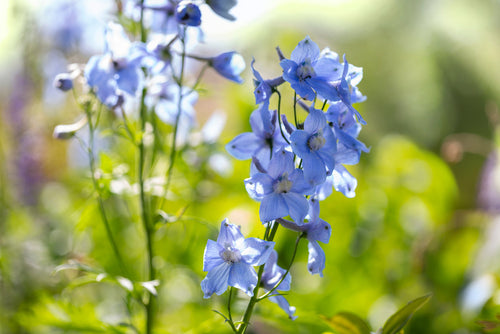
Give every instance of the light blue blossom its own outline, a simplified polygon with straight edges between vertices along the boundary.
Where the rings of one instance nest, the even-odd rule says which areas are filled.
[[[297,130],[292,133],[290,137],[292,146],[294,153],[301,158],[305,177],[311,184],[316,185],[325,181],[327,175],[331,173],[335,166],[335,161],[334,157],[337,150],[337,145],[336,138],[332,130],[328,124],[324,113],[320,110],[311,108],[310,112],[305,121],[303,130]]]
[[[276,152],[280,150],[287,145],[281,134],[277,120],[277,111],[271,112],[268,108],[268,104],[263,103],[259,108],[252,112],[250,119],[250,124],[253,132],[246,132],[239,135],[229,142],[226,146],[226,150],[235,158],[241,160],[251,159],[253,157],[257,158],[264,167],[267,166],[271,157],[271,151]]]
[[[111,108],[113,108],[123,102],[123,92],[134,97],[142,83],[142,73],[140,70],[140,65],[143,54],[137,48],[133,47],[121,25],[114,23],[109,23],[106,30],[106,53],[103,55],[91,57],[84,70],[84,74],[88,84],[102,103]]]
[[[226,78],[230,80],[234,81],[238,83],[242,83],[243,81],[240,75],[246,67],[245,62],[242,56],[235,52],[227,52],[219,55],[215,57],[209,59],[209,65],[221,75]]]
[[[189,26],[195,27],[200,26],[201,22],[201,12],[198,6],[193,3],[188,3],[182,2],[177,5],[175,17],[178,23]]]
[[[73,83],[71,75],[68,73],[60,73],[55,77],[54,82],[54,87],[55,87],[65,92],[71,90],[73,87]]]
[[[300,96],[308,100],[313,100],[318,94],[330,101],[339,101],[338,93],[332,83],[341,79],[342,67],[339,62],[330,57],[322,56],[318,47],[309,37],[304,38],[293,51],[291,55],[291,59],[283,59],[280,63],[283,70],[283,77]]]
[[[311,193],[313,189],[309,183],[305,179],[302,170],[295,168],[294,163],[294,157],[292,153],[284,150],[282,150],[274,154],[270,162],[266,173],[261,172],[253,175],[244,181],[247,191],[252,198],[261,202],[259,213],[261,222],[268,222],[289,215],[296,223],[301,224],[307,214],[309,207],[307,200],[304,196]]]
[[[310,201],[308,216],[308,222],[303,224],[299,224],[283,219],[279,219],[276,221],[286,228],[299,232],[303,232],[308,241],[308,250],[309,254],[308,259],[308,271],[312,274],[318,274],[323,278],[323,271],[325,267],[326,257],[324,252],[318,242],[319,240],[323,243],[328,243],[331,235],[331,226],[325,221],[319,218],[319,203],[313,196]]]
[[[287,271],[277,265],[277,260],[278,256],[277,252],[273,249],[264,267],[264,271],[261,278],[261,282],[265,290],[268,291],[272,290],[275,286],[282,278]],[[288,315],[290,319],[294,320],[298,317],[294,315],[296,308],[290,305],[284,296],[280,295],[276,290],[283,291],[289,291],[291,283],[291,276],[288,272],[286,276],[269,298],[269,300],[279,305]]]
[[[201,283],[201,287],[204,293],[204,298],[208,298],[214,293],[220,295],[226,291],[229,285],[242,290],[250,296],[253,296],[253,291],[257,284],[258,280],[257,274],[252,266],[259,266],[265,263],[273,250],[274,242],[261,240],[256,238],[244,238],[239,228],[235,225],[231,224],[225,219],[222,223],[217,241],[208,240],[204,253],[203,266],[203,271],[209,271],[206,277]]]

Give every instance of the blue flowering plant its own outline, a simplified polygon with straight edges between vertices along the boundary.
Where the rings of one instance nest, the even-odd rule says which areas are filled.
[[[104,51],[100,54],[91,56],[86,64],[73,66],[69,72],[57,75],[54,85],[62,91],[73,92],[82,111],[82,118],[74,124],[56,126],[54,136],[60,139],[77,138],[88,154],[89,168],[98,208],[107,238],[118,268],[116,273],[104,275],[121,285],[129,294],[127,309],[134,310],[132,306],[136,302],[143,306],[144,316],[122,320],[137,332],[151,334],[155,327],[155,315],[159,311],[155,299],[161,276],[153,262],[159,257],[158,248],[154,243],[158,231],[163,223],[177,221],[185,210],[175,210],[173,204],[175,197],[171,186],[176,164],[185,152],[192,152],[200,142],[211,148],[209,153],[195,160],[209,159],[225,118],[215,114],[198,134],[201,140],[193,140],[192,136],[197,126],[195,106],[198,99],[198,88],[204,74],[210,68],[223,77],[237,83],[243,82],[240,75],[246,66],[242,56],[233,51],[212,55],[197,55],[192,51],[198,43],[203,21],[201,6],[209,8],[224,19],[235,20],[229,11],[236,5],[236,1],[208,0],[204,1],[150,0],[117,1],[117,19],[104,25]],[[236,227],[225,222],[217,242],[210,243],[204,265],[209,274],[203,284],[206,297],[213,292],[221,293],[229,284],[250,294],[259,282],[253,266],[264,265],[273,247],[273,242],[252,238],[245,239]],[[126,221],[135,222],[143,230],[145,255],[144,260],[146,270],[138,270],[126,258],[123,241],[113,229],[111,219],[113,215],[106,200],[110,196],[121,196],[131,212]],[[95,142],[104,135],[114,137],[112,142],[121,141],[125,143],[127,152],[133,152],[134,166],[130,174],[111,181],[104,176]],[[79,264],[73,267],[65,265],[60,269],[80,269],[89,267]],[[144,322],[144,331],[139,329],[138,321]],[[189,206],[189,198],[184,205]]]
[[[320,202],[328,197],[334,189],[347,197],[354,197],[357,181],[344,166],[358,164],[361,153],[370,151],[357,137],[365,121],[352,104],[366,100],[357,87],[362,78],[362,69],[348,63],[344,55],[342,62],[337,54],[328,49],[321,50],[308,36],[295,47],[289,60],[277,49],[283,74],[276,78],[266,79],[257,71],[254,59],[251,64],[255,86],[254,95],[258,107],[250,116],[251,132],[239,134],[226,145],[226,150],[235,158],[241,160],[251,160],[250,175],[243,182],[250,197],[260,203],[259,217],[265,228],[261,244],[253,238],[244,239],[238,228],[223,222],[220,234],[227,235],[227,230],[232,230],[236,240],[255,240],[249,243],[251,250],[235,246],[234,242],[207,242],[204,258],[204,270],[209,272],[202,282],[202,289],[208,298],[214,293],[221,295],[230,286],[227,315],[222,314],[235,333],[245,333],[248,329],[254,308],[257,303],[266,299],[278,304],[291,319],[296,319],[295,308],[291,306],[280,291],[290,291],[292,287],[290,269],[295,258],[300,240],[308,240],[308,272],[322,276],[327,259],[321,245],[329,242],[331,234],[331,225],[320,217]],[[278,265],[278,253],[263,245],[272,245],[279,226],[297,233],[295,246],[286,248],[292,250],[291,261],[282,268]],[[241,321],[234,321],[231,306],[235,288],[244,291],[250,299]],[[282,92],[288,82],[294,94],[289,109],[289,118],[283,110]],[[259,261],[248,262],[242,255],[251,251]],[[277,101],[277,110],[270,110],[272,101]],[[242,269],[235,273],[235,265]]]

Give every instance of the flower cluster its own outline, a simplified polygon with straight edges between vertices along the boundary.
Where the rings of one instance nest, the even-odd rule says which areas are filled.
[[[145,100],[149,108],[153,109],[159,119],[168,124],[180,127],[179,134],[181,138],[196,125],[193,106],[197,99],[196,87],[206,67],[210,67],[222,76],[238,83],[242,82],[240,75],[246,66],[243,59],[237,52],[227,52],[211,57],[193,55],[186,52],[194,47],[197,41],[189,36],[190,29],[200,30],[202,19],[199,6],[206,5],[223,18],[234,20],[229,11],[237,1],[177,1],[173,0],[151,1],[140,1],[130,0],[125,2],[125,14],[143,26],[140,41],[132,41],[121,24],[114,22],[108,23],[105,30],[105,49],[103,54],[92,56],[84,67],[83,71],[84,81],[88,91],[95,95],[102,104],[114,110],[136,104],[145,89],[147,93]],[[193,87],[183,86],[183,81],[187,73],[185,63],[188,58],[201,62],[203,66]],[[58,76],[53,85],[66,92],[73,88],[72,80],[77,76],[73,73],[65,73]]]
[[[260,202],[259,216],[262,223],[267,227],[264,240],[271,241],[269,229],[276,231],[278,225],[297,232],[299,237],[308,239],[308,269],[310,273],[322,275],[325,265],[325,254],[318,242],[328,243],[331,235],[331,226],[320,218],[320,202],[328,197],[334,189],[349,197],[354,197],[357,181],[344,166],[358,164],[362,152],[368,152],[368,148],[357,138],[361,128],[365,122],[353,104],[366,100],[357,87],[362,78],[362,69],[348,63],[344,56],[342,63],[337,54],[327,49],[321,50],[308,36],[292,51],[290,59],[286,59],[278,48],[283,76],[265,80],[254,67],[255,61],[251,64],[254,76],[256,102],[259,106],[250,116],[251,132],[240,134],[226,145],[227,150],[234,158],[242,160],[251,159],[250,176],[244,181],[246,189],[251,198]],[[264,296],[270,296],[277,289],[285,291],[290,289],[290,274],[277,266],[277,253],[273,251],[271,256],[261,247],[254,247],[251,251],[260,255],[259,260],[267,260],[260,283],[267,292]],[[210,273],[201,285],[207,298],[212,292],[223,293],[228,284],[237,288],[255,286],[254,272],[244,277],[240,275],[241,281],[236,281],[234,275],[228,275],[221,269],[216,269],[215,264],[204,268]],[[281,109],[282,101],[279,89],[287,81],[294,91],[293,110],[294,123],[290,123]],[[290,306],[282,295],[271,297],[293,318],[294,308]],[[215,261],[211,257],[213,247],[209,241],[205,254],[205,262]],[[222,263],[228,248],[222,245],[218,251],[218,261]],[[270,110],[271,98],[274,94],[278,98],[278,110]],[[304,122],[299,122],[299,111],[306,115]],[[230,263],[235,257],[225,256],[226,263]],[[259,265],[246,261],[245,265]]]

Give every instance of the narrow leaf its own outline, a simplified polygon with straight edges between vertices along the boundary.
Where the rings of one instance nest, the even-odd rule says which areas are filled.
[[[411,301],[391,316],[386,322],[383,327],[381,334],[395,334],[399,333],[412,317],[415,312],[422,306],[431,298],[431,293]]]
[[[370,334],[371,332],[369,327],[361,318],[354,314],[349,312],[340,312],[330,318],[322,317],[323,320],[338,334]]]

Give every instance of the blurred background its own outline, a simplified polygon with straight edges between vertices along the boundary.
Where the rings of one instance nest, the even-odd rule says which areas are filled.
[[[487,320],[494,333],[500,306],[500,165],[496,156],[500,142],[500,61],[500,0],[378,0],[272,1],[240,0],[232,12],[238,21],[229,22],[204,11],[202,27],[206,42],[197,51],[215,55],[229,49],[241,52],[247,63],[242,86],[228,82],[208,71],[196,107],[199,124],[203,125],[215,110],[227,114],[225,131],[209,151],[197,150],[196,156],[218,151],[219,168],[193,168],[188,151],[175,173],[186,175],[175,186],[179,194],[174,212],[188,206],[183,220],[158,231],[156,267],[161,273],[162,287],[159,293],[158,333],[221,333],[229,329],[212,309],[225,310],[226,295],[203,300],[199,283],[203,277],[202,257],[207,238],[216,239],[220,221],[226,217],[241,226],[246,236],[260,236],[263,230],[258,218],[258,204],[247,196],[242,180],[248,176],[249,161],[236,161],[224,152],[224,144],[243,131],[250,131],[248,116],[255,109],[250,61],[255,57],[255,66],[266,79],[281,74],[275,47],[279,46],[286,57],[307,34],[322,48],[328,47],[364,69],[364,78],[358,87],[369,99],[356,107],[367,121],[359,138],[371,149],[350,172],[359,180],[355,198],[349,199],[336,192],[322,203],[321,217],[332,225],[333,233],[329,244],[323,246],[327,260],[323,278],[307,273],[307,248],[304,242],[292,270],[293,284],[287,298],[297,309],[298,319],[292,322],[274,303],[259,303],[253,322],[253,333],[319,333],[332,331],[320,316],[330,317],[340,311],[355,312],[377,330],[389,315],[411,300],[431,292],[434,296],[415,316],[404,333],[487,333],[478,321]],[[51,138],[55,125],[75,122],[80,113],[72,96],[56,91],[51,82],[72,63],[86,63],[90,56],[104,52],[103,30],[107,21],[116,19],[116,2],[92,0],[14,1],[0,1],[0,163],[0,333],[68,333],[109,332],[103,323],[117,324],[131,312],[123,307],[124,290],[104,283],[84,284],[77,272],[53,273],[56,267],[73,259],[116,273],[96,207],[85,155],[76,140],[61,141]],[[105,202],[114,208],[112,220],[122,251],[139,279],[145,261],[138,226],[123,223],[128,207],[111,192]],[[117,180],[124,161],[134,161],[134,152],[102,140],[100,168]],[[280,230],[277,245],[283,267],[289,261],[295,234]],[[246,301],[240,295],[233,309],[243,313]]]

